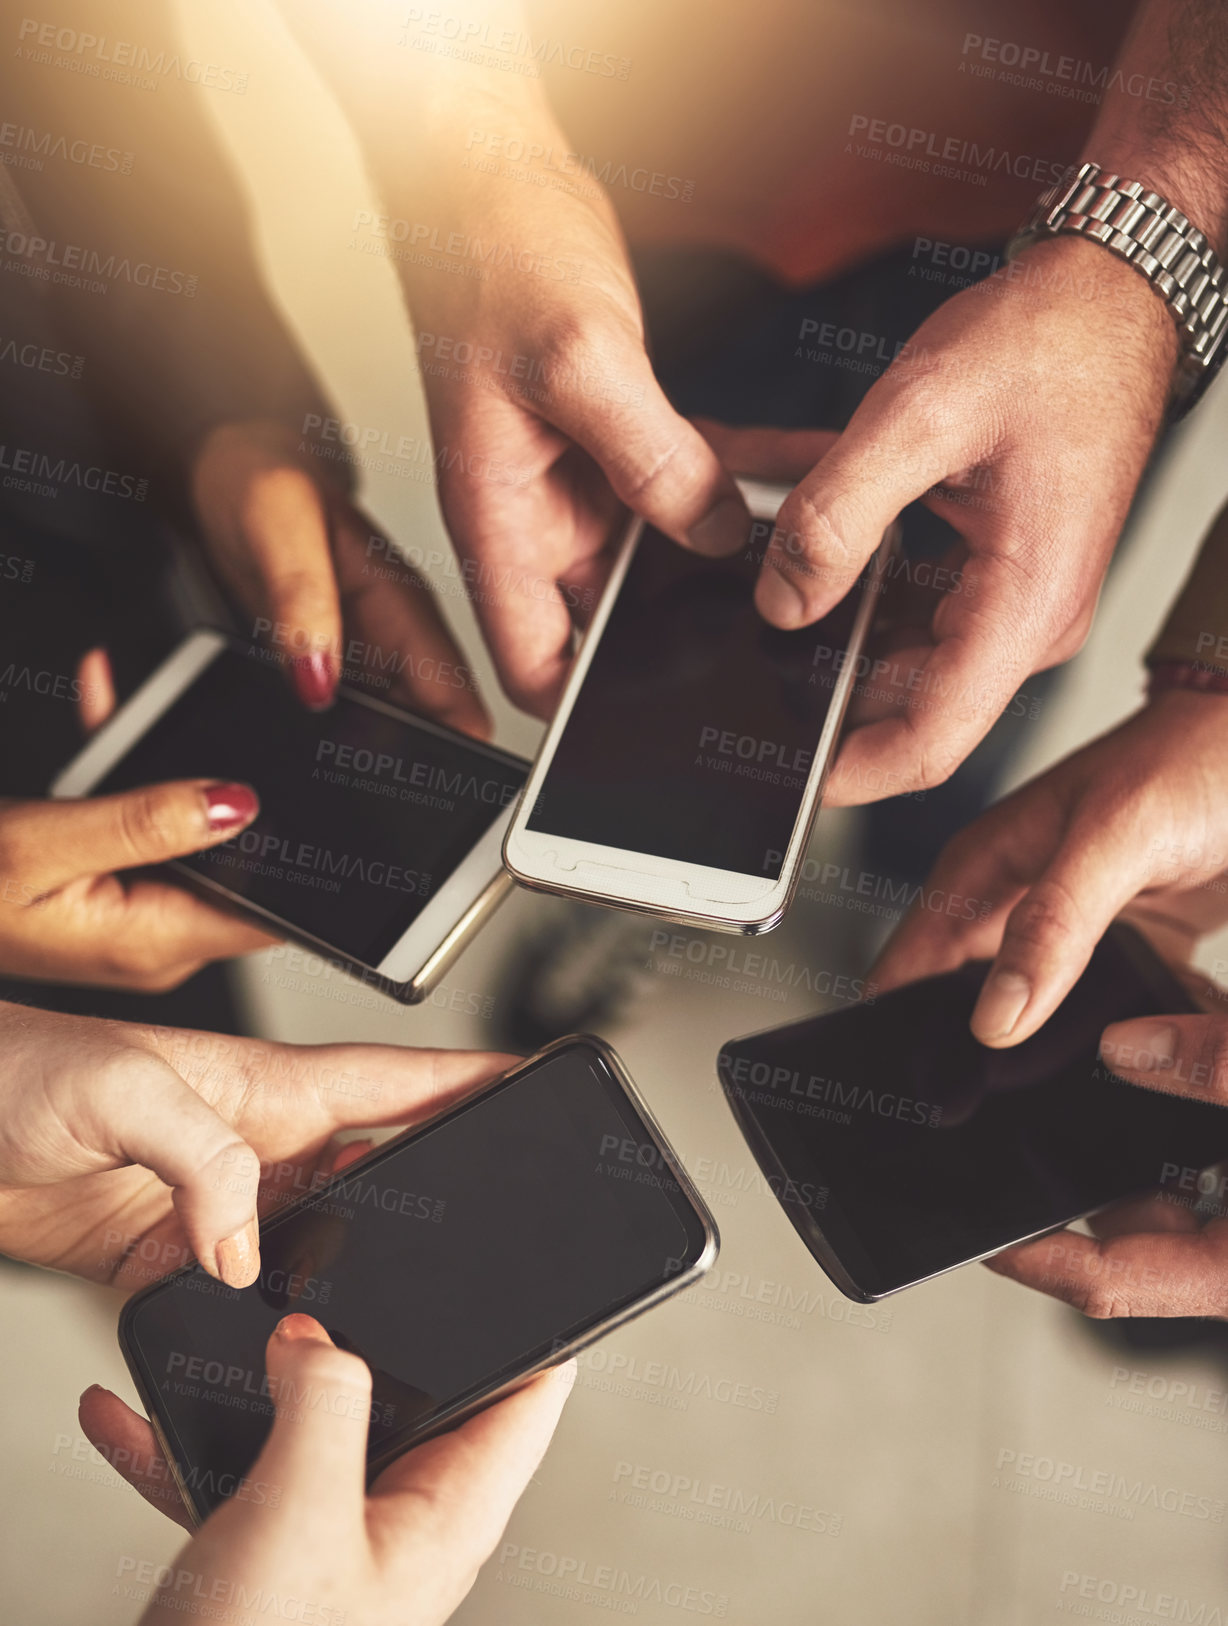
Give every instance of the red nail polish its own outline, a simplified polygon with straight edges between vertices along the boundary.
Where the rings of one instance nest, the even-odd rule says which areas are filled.
[[[300,700],[311,710],[324,710],[332,704],[339,675],[334,657],[330,653],[318,652],[310,655],[294,658],[291,664],[293,684]]]
[[[239,783],[220,783],[206,787],[204,793],[207,811],[207,819],[211,830],[218,831],[248,824],[259,811],[259,801],[252,787]]]

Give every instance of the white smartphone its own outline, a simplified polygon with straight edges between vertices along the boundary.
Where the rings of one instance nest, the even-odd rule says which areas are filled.
[[[262,806],[256,821],[235,838],[172,865],[187,881],[407,1003],[424,998],[456,954],[511,886],[500,860],[501,844],[529,763],[342,684],[330,709],[312,714],[293,698],[280,667],[265,651],[210,629],[192,633],[95,735],[50,787],[52,797],[80,797],[176,779],[205,777],[253,785]]]
[[[753,606],[754,583],[788,487],[741,481],[752,519],[747,545],[737,555],[715,560],[694,554],[637,520],[631,523],[504,842],[504,862],[522,885],[717,930],[761,934],[780,922],[794,891],[837,739],[894,529],[886,536],[864,581],[826,619],[789,633],[769,627]]]

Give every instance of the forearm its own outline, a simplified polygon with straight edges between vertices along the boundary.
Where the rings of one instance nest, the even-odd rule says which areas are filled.
[[[288,27],[338,100],[357,137],[369,169],[385,201],[401,204],[434,195],[456,178],[467,130],[495,128],[533,138],[557,128],[543,90],[529,26],[520,0],[466,0],[456,15],[432,3],[407,7],[404,0],[372,0],[346,11],[330,0],[283,0],[282,9]]]
[[[1104,100],[1082,155],[1108,171],[1140,181],[1178,207],[1202,231],[1221,258],[1228,258],[1228,0],[1142,0],[1107,85]]]

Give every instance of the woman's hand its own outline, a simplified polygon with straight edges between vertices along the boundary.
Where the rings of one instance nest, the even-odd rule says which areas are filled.
[[[331,1174],[337,1149],[329,1143],[338,1130],[414,1122],[438,1111],[509,1064],[509,1057],[359,1044],[303,1046],[60,1015],[0,1005],[0,1035],[6,1060],[0,1087],[0,1250],[13,1257],[133,1291],[197,1258],[204,1268],[233,1286],[247,1286],[259,1272],[256,1217],[311,1189],[318,1172]]]
[[[283,1319],[268,1342],[266,1361],[277,1413],[271,1433],[246,1482],[262,1487],[261,1498],[237,1496],[215,1511],[171,1565],[131,1571],[127,1582],[140,1599],[150,1597],[141,1626],[181,1621],[185,1604],[208,1604],[210,1619],[236,1623],[249,1618],[254,1597],[271,1617],[314,1622],[321,1626],[442,1626],[467,1594],[546,1450],[575,1373],[571,1364],[536,1378],[507,1399],[398,1459],[364,1492],[371,1375],[361,1358],[337,1349],[316,1321],[296,1313]],[[142,1462],[141,1473],[124,1473],[142,1491],[151,1472],[163,1506],[168,1480],[149,1425],[107,1392],[95,1388],[82,1399],[82,1428],[114,1460]]]
[[[201,851],[233,838],[255,818],[260,808],[254,791],[246,785],[187,779],[79,801],[0,801],[0,975],[159,992],[173,987],[212,961],[263,949],[278,939],[177,885],[154,877],[122,873]]]
[[[377,527],[300,449],[299,437],[281,424],[255,420],[218,426],[203,440],[191,470],[192,497],[206,550],[222,582],[252,618],[248,632],[286,658],[299,700],[315,710],[329,706],[340,678],[377,687],[380,695],[471,735],[487,737],[491,726],[473,677],[425,581],[403,561]]]

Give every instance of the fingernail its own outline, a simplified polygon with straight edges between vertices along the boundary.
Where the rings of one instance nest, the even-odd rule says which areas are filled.
[[[253,1219],[238,1232],[217,1245],[216,1258],[219,1278],[232,1288],[245,1288],[255,1281],[259,1272],[259,1250],[257,1222]]]
[[[1112,1068],[1140,1072],[1160,1070],[1172,1067],[1177,1051],[1177,1032],[1171,1024],[1161,1022],[1153,1024],[1132,1021],[1108,1026],[1102,1036],[1100,1050],[1103,1058]]]
[[[211,830],[218,831],[248,824],[259,813],[259,801],[255,792],[250,786],[240,783],[220,783],[206,787],[204,791],[208,824]]]
[[[339,675],[337,665],[333,656],[326,652],[317,652],[309,655],[294,658],[291,664],[292,680],[299,699],[311,710],[325,710],[333,703]]]
[[[293,1313],[281,1318],[274,1330],[274,1336],[289,1341],[312,1341],[328,1344],[332,1342],[324,1328],[311,1316],[300,1313]]]
[[[104,1393],[106,1392],[103,1386],[97,1383],[93,1383],[87,1387],[80,1397],[80,1402],[84,1402],[86,1398],[95,1393]]]
[[[696,552],[709,556],[725,556],[736,551],[747,542],[750,530],[750,518],[744,503],[737,497],[730,496],[721,499],[688,531],[688,539]]]
[[[760,614],[771,624],[783,630],[790,630],[802,625],[805,618],[805,605],[800,593],[791,581],[768,563],[761,573],[755,590],[755,602]]]
[[[333,1160],[329,1171],[330,1177],[338,1174],[362,1157],[366,1156],[374,1149],[375,1143],[371,1140],[355,1140],[339,1148]]]
[[[1031,984],[1025,976],[1017,972],[1001,971],[992,973],[982,989],[971,1018],[971,1027],[976,1037],[985,1042],[1001,1040],[1009,1036],[1017,1024],[1031,996]]]

